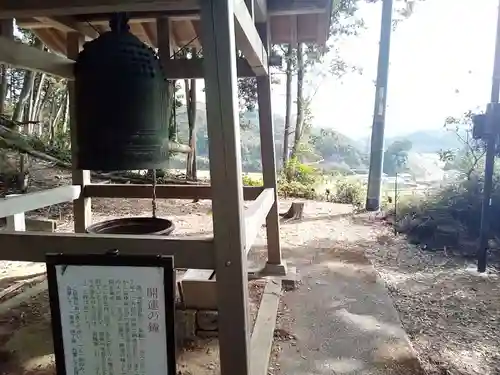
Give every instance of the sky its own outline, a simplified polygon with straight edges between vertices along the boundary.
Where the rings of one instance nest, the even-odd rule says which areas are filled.
[[[483,107],[488,103],[491,89],[497,10],[498,0],[427,0],[416,4],[414,12],[410,18],[400,23],[392,34],[386,120],[386,136],[404,135],[416,131],[442,128],[446,117]],[[381,10],[380,4],[363,4],[359,14],[365,21],[366,27],[359,36],[348,37],[339,44],[342,58],[348,62],[362,68],[363,74],[352,73],[339,80],[332,77],[323,80],[312,103],[313,125],[335,129],[355,139],[367,138],[370,134],[373,115]],[[273,88],[273,111],[284,114],[284,84]]]

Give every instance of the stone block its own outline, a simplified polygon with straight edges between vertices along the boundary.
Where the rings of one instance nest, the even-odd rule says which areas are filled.
[[[209,331],[216,331],[218,328],[218,311],[214,310],[199,310],[196,315],[196,320],[197,326],[200,330]]]
[[[193,341],[196,337],[196,310],[181,310],[177,309],[175,313],[176,339],[177,350],[181,349],[187,341]]]

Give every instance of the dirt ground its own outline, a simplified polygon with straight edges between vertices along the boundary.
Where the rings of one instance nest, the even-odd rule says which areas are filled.
[[[336,246],[342,246],[346,252],[362,250],[370,260],[386,284],[407,334],[424,370],[431,375],[500,375],[500,320],[499,275],[496,268],[490,268],[485,276],[477,274],[473,263],[440,252],[432,253],[423,251],[407,243],[403,237],[395,237],[389,228],[375,217],[366,214],[349,217],[351,207],[323,202],[307,201],[304,212],[304,220],[281,225],[284,257],[300,270],[315,259],[314,249],[331,245],[325,243],[336,232]],[[29,298],[19,306],[2,312],[4,300],[0,304],[0,374],[50,375],[54,373],[47,296],[43,292]],[[158,205],[158,215],[175,220],[175,236],[211,234],[212,220],[209,200],[196,203],[177,200],[161,200]],[[209,375],[218,373],[218,346],[216,340],[201,340],[183,353],[180,359],[179,370],[182,375],[194,374]],[[107,199],[93,199],[94,222],[120,216],[150,215],[151,200],[129,199],[125,200]],[[298,345],[285,295],[281,303],[270,374],[281,374],[283,352],[286,347]],[[16,282],[18,275],[43,273],[43,265],[0,261],[0,291]],[[57,218],[59,231],[72,231],[71,205],[60,205],[47,210],[41,210],[34,214]],[[257,268],[265,262],[264,229],[249,257],[249,268]],[[251,298],[250,313],[255,317],[263,285],[250,285]],[[69,176],[56,172],[60,184],[66,184]],[[43,171],[35,179],[54,179],[54,174],[47,176]],[[288,207],[291,200],[280,201],[282,212]],[[313,281],[299,287],[322,287]]]
[[[390,230],[382,224],[369,222],[376,240],[373,245],[359,244],[365,248],[365,252],[373,263],[386,284],[405,328],[424,368],[431,375],[489,375],[500,374],[500,339],[498,332],[500,325],[499,273],[496,265],[492,265],[485,274],[477,274],[475,262],[450,256],[444,252],[426,252],[408,244],[403,237],[394,237]],[[364,220],[359,219],[362,225],[366,225]]]
[[[303,286],[310,293],[315,293],[315,289],[324,288],[322,279],[310,279],[309,263],[318,263],[324,256],[325,248],[355,254],[361,251],[368,257],[385,283],[425,374],[434,375],[500,375],[500,338],[497,334],[500,319],[499,281],[497,268],[491,267],[486,275],[480,275],[475,270],[475,264],[466,260],[452,257],[442,252],[431,253],[423,251],[407,243],[403,237],[395,237],[392,231],[374,215],[361,214],[336,220],[331,218],[316,221],[314,226],[306,222],[297,224],[304,248],[310,249],[302,259],[291,259],[302,272]],[[294,330],[298,320],[305,321],[301,317],[294,316],[295,301],[286,295],[282,298],[273,356],[272,374],[291,374],[291,370],[284,365],[291,348],[297,351],[295,357],[298,363],[308,361],[310,357],[315,357],[323,346],[320,338],[315,348],[304,351],[304,347]],[[312,207],[307,206],[306,212],[313,217]],[[318,322],[310,321],[310,327],[313,331]],[[285,246],[289,239],[284,234]]]

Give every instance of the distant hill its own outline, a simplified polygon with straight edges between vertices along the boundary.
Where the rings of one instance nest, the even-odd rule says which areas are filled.
[[[412,152],[421,153],[435,153],[441,150],[452,149],[456,149],[461,147],[461,144],[454,133],[442,129],[438,130],[428,130],[415,132],[402,136],[392,137],[386,138],[386,146],[397,140],[401,140],[405,139],[410,141],[412,144]]]
[[[311,148],[306,157],[306,161],[327,161],[322,167],[327,168],[337,168],[346,169],[364,167],[367,163],[367,155],[359,150],[355,142],[341,133],[328,129],[312,128],[310,138]],[[244,172],[257,172],[261,170],[260,141],[258,111],[247,111],[240,118],[241,153]],[[203,169],[208,168],[208,146],[207,123],[204,103],[197,103],[197,144],[198,168]],[[283,143],[284,117],[276,113],[274,117],[275,139],[275,148],[278,166],[281,166]],[[182,143],[188,143],[188,122],[185,108],[180,108],[177,112],[178,130],[178,140]],[[178,155],[171,162],[171,168],[185,168],[185,157]],[[293,140],[293,132],[290,138],[290,145]]]

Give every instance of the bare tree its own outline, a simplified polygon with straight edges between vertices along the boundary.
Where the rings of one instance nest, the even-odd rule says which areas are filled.
[[[185,84],[187,113],[189,130],[189,144],[191,151],[187,156],[186,176],[188,179],[197,180],[196,157],[196,113],[197,109],[196,100],[196,79],[187,80],[187,78],[184,82]]]
[[[291,125],[291,118],[292,96],[292,89],[293,67],[293,48],[292,44],[289,44],[285,55],[286,63],[286,103],[285,122],[283,142],[283,169],[285,169],[288,163],[289,151],[289,140]]]

